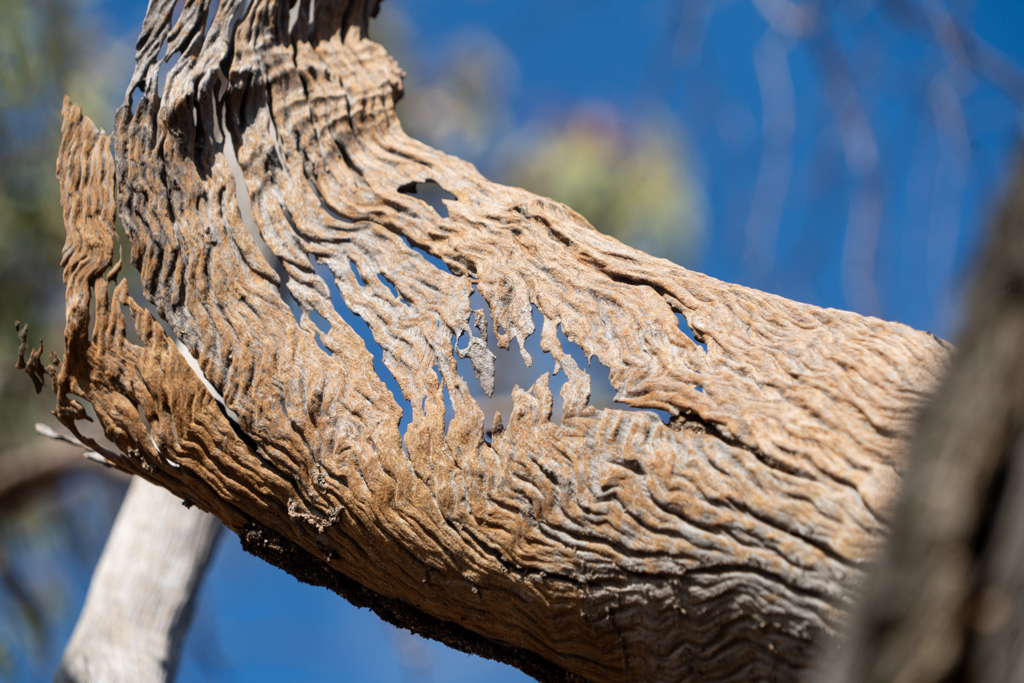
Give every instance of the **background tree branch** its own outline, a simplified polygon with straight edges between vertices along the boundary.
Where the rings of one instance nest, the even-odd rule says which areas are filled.
[[[195,596],[222,527],[215,517],[196,509],[187,509],[176,496],[135,476],[131,483],[92,579],[85,604],[63,656],[55,678],[56,683],[169,683],[175,679],[182,643],[191,621]]]

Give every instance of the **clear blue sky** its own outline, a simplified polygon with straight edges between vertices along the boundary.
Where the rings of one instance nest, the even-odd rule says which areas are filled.
[[[958,312],[957,297],[1019,138],[1021,110],[989,84],[953,78],[961,90],[969,159],[965,170],[949,161],[964,150],[943,145],[929,104],[942,96],[944,58],[925,33],[883,27],[845,34],[840,26],[835,39],[850,55],[872,55],[873,46],[884,45],[884,60],[863,90],[880,162],[879,181],[885,205],[876,242],[873,281],[878,291],[877,306],[867,306],[857,291],[844,290],[842,271],[850,202],[857,180],[848,174],[840,132],[831,121],[836,117],[823,100],[815,46],[792,47],[788,54],[794,100],[793,154],[778,222],[759,234],[768,246],[769,261],[743,258],[762,153],[762,98],[753,56],[768,24],[747,0],[715,2],[700,48],[685,59],[672,56],[676,36],[665,28],[681,4],[672,0],[386,0],[381,12],[401,10],[415,28],[414,43],[424,50],[440,45],[453,33],[470,26],[489,32],[508,48],[518,64],[520,80],[513,98],[513,114],[520,124],[538,112],[584,101],[609,101],[629,118],[652,106],[662,106],[680,119],[691,139],[691,162],[707,196],[707,240],[702,259],[693,265],[714,276],[823,306],[857,308],[953,338]],[[195,627],[189,638],[180,678],[184,683],[210,680],[287,683],[305,681],[508,681],[529,679],[510,668],[454,653],[432,642],[426,646],[427,673],[400,668],[393,630],[324,590],[301,585],[291,577],[241,552],[237,538],[226,534],[202,592]],[[1024,4],[1018,0],[979,2],[971,23],[979,35],[1019,67],[1024,66]],[[144,13],[144,3],[131,0],[97,0],[97,8],[115,19],[115,33],[135,33]]]

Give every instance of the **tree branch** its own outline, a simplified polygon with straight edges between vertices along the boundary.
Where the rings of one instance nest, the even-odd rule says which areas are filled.
[[[91,581],[85,604],[64,653],[54,683],[170,683],[175,677],[183,641],[192,617],[194,600],[222,526],[215,517],[198,510],[185,508],[175,496],[139,478],[133,478]]]
[[[98,472],[125,480],[123,472],[111,469],[99,469],[83,454],[83,447],[49,442],[20,448],[0,453],[0,509],[9,509],[41,486],[68,472],[85,468],[94,473]]]
[[[224,0],[207,27],[208,0],[188,1],[173,27],[174,0],[154,0],[147,11],[132,81],[110,139],[66,101],[58,171],[68,235],[63,261],[67,295],[66,356],[49,367],[61,422],[120,469],[140,475],[217,515],[256,552],[302,577],[363,600],[392,621],[552,680],[796,680],[815,655],[817,638],[833,636],[868,563],[882,543],[911,419],[944,370],[950,346],[900,324],[809,306],[709,278],[620,244],[559,203],[485,180],[472,166],[406,137],[394,113],[403,72],[366,34],[376,1],[319,1],[312,21],[309,2]],[[524,342],[535,330],[534,310],[541,316],[541,346],[555,366],[531,387],[514,389],[512,415],[487,422],[469,386],[491,394],[496,369],[492,347]],[[146,296],[175,335],[130,297],[112,262],[115,205],[127,232]],[[642,410],[597,409],[589,404],[590,374],[570,353],[573,345],[608,368],[617,401]],[[87,415],[75,396],[91,401],[113,451],[80,436],[74,424]],[[407,190],[430,179],[452,194],[444,217]],[[564,371],[562,423],[552,423],[550,377]],[[384,351],[375,359],[344,316],[360,317]],[[402,411],[384,380],[390,374],[412,406],[411,425],[401,434]],[[158,54],[180,55],[160,93]],[[459,376],[458,358],[470,358],[477,378]],[[126,325],[134,324],[141,346],[126,341]],[[474,292],[487,304],[471,310]]]

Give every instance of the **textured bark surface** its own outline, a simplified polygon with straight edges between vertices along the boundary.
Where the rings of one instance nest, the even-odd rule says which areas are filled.
[[[922,416],[913,447],[905,491],[895,517],[891,541],[872,576],[852,627],[850,641],[825,680],[839,682],[912,681],[923,683],[969,680],[987,683],[1024,680],[1024,649],[1021,638],[1024,621],[1024,342],[1024,165],[1022,161],[982,262],[967,310],[967,326],[947,377]]]
[[[118,467],[147,478],[219,517],[261,556],[372,607],[393,622],[508,662],[548,680],[795,680],[814,657],[816,638],[834,634],[865,568],[886,537],[887,507],[899,484],[904,440],[917,409],[944,371],[950,347],[931,335],[873,318],[808,306],[710,278],[622,245],[561,204],[486,180],[472,166],[406,137],[394,112],[403,72],[367,34],[373,0],[302,2],[224,0],[209,17],[209,0],[189,1],[173,23],[174,0],[153,0],[145,18],[132,82],[110,139],[66,102],[58,170],[68,234],[63,259],[67,297],[66,356],[51,366],[60,420],[76,433],[88,399],[118,453],[82,439]],[[511,415],[486,417],[469,388],[494,389],[494,349],[539,333],[546,362],[565,375],[562,421],[553,423],[549,375],[514,391]],[[113,262],[115,206],[131,243],[131,258],[159,319],[129,296]],[[641,411],[590,407],[590,373],[568,353],[573,346],[608,369],[619,401]],[[444,217],[407,190],[429,180],[451,193]],[[363,320],[384,352],[380,364],[340,313],[346,309]],[[379,374],[391,374],[412,407],[411,425],[400,432],[401,408]],[[178,59],[159,92],[159,66],[164,47]],[[457,358],[471,358],[476,377],[459,375]],[[679,315],[702,344],[686,336]]]
[[[54,683],[171,683],[175,678],[182,644],[191,620],[194,599],[222,526],[213,516],[196,509],[186,509],[179,498],[137,477],[132,481],[92,578],[84,606],[62,657]]]

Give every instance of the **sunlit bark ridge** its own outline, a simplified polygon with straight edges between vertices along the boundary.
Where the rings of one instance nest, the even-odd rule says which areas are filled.
[[[883,542],[910,422],[945,368],[950,347],[927,333],[852,313],[813,307],[710,278],[620,244],[559,203],[485,180],[473,166],[405,136],[393,106],[402,93],[402,70],[367,34],[373,0],[301,2],[223,0],[211,19],[208,0],[189,0],[174,22],[175,0],[151,0],[138,46],[135,73],[109,139],[67,101],[58,169],[68,236],[62,260],[67,290],[66,356],[51,366],[60,421],[117,467],[155,482],[222,519],[251,550],[308,581],[328,586],[398,625],[516,665],[541,680],[796,680],[815,654],[815,638],[835,634],[868,562]],[[514,391],[511,415],[485,416],[469,388],[494,389],[494,348],[537,333],[548,358],[528,358],[565,374],[561,423],[553,422],[549,375]],[[133,300],[113,263],[115,211],[123,222],[151,309]],[[597,409],[589,405],[591,368],[606,365],[619,402],[640,410]],[[117,453],[79,434],[75,423],[87,416],[76,396],[89,400]],[[453,195],[444,217],[407,189],[429,180]],[[377,360],[341,315],[347,309],[365,322],[384,354]],[[401,407],[381,376],[389,373],[411,405],[411,424],[400,431]],[[158,91],[164,46],[178,60]],[[456,359],[469,357],[476,376],[460,376]],[[594,361],[589,369],[572,359],[572,345]],[[446,393],[455,415],[445,425]],[[475,291],[487,306],[470,310]],[[700,345],[680,328],[683,317]]]

